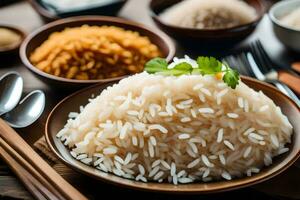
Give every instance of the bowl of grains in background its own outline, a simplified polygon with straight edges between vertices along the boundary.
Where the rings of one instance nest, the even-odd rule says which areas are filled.
[[[245,39],[254,31],[265,13],[265,5],[259,0],[208,0],[151,0],[149,5],[150,15],[154,22],[159,28],[184,45],[195,46],[204,45],[209,48],[212,47],[222,47],[233,46]]]
[[[154,32],[142,25],[123,19],[113,17],[91,16],[73,17],[60,20],[47,24],[31,34],[25,39],[20,49],[20,56],[25,66],[39,78],[47,83],[51,86],[66,90],[72,90],[96,83],[105,83],[122,79],[123,77],[143,71],[144,64],[149,60],[158,56],[171,60],[175,53],[175,48],[173,43],[169,37],[162,32],[158,30]]]
[[[26,35],[24,31],[16,27],[9,25],[4,24],[0,24],[0,56],[5,56],[9,54],[16,53],[18,50],[22,42]]]

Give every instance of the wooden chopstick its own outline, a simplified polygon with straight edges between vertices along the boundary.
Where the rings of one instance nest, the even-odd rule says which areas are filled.
[[[291,68],[298,73],[300,73],[300,62],[295,62],[291,64]]]
[[[1,146],[0,149],[0,154],[4,161],[8,163],[13,172],[19,177],[24,184],[24,185],[32,194],[32,195],[38,199],[46,199],[42,193],[37,189],[31,181],[26,173],[28,173],[20,165],[20,164],[15,161]]]
[[[73,199],[80,200],[87,200],[87,198],[71,185],[64,179],[47,163],[43,159],[24,141],[22,137],[17,134],[6,122],[0,119],[0,137],[6,143],[2,142],[2,148],[6,144],[10,147],[31,166],[34,170],[30,171],[33,172],[35,170],[56,190],[64,199],[73,200]],[[14,151],[11,153],[15,155]],[[22,161],[21,159],[17,161]]]
[[[44,195],[39,188],[34,184],[36,183],[34,178],[32,177],[31,176],[28,171],[25,170],[18,162],[14,160],[15,159],[8,154],[1,146],[0,148],[0,154],[4,161],[7,162],[11,169],[19,178],[23,183],[24,185],[31,193],[36,199],[45,200],[47,200]]]
[[[9,165],[10,167],[24,183],[26,187],[27,184],[31,185],[29,186],[33,185],[31,188],[27,188],[34,196],[36,192],[35,190],[40,190],[37,192],[42,194],[39,195],[43,195],[45,199],[51,199],[56,200],[65,199],[64,197],[59,194],[53,186],[45,179],[25,160],[16,152],[1,138],[0,139],[0,154]],[[34,185],[35,189],[34,191],[32,188]],[[26,178],[25,176],[24,174],[26,174]],[[21,171],[23,172],[18,172]]]
[[[300,95],[300,80],[299,76],[295,75],[292,74],[288,72],[283,70],[280,70],[276,73],[278,73],[278,80],[282,82],[283,83],[284,83],[292,89],[299,95]]]

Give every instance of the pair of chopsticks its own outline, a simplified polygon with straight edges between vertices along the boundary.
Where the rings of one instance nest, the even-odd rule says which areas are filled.
[[[31,175],[29,171],[24,168],[16,159],[12,157],[5,148],[2,148],[2,145],[7,147],[7,143],[1,139],[0,138],[1,142],[0,149],[0,153],[5,162],[9,165],[12,170],[19,178],[23,183],[25,187],[29,190],[36,199],[45,200],[47,200],[47,197],[54,200],[58,199],[55,195],[50,192],[47,188],[32,175]]]
[[[65,180],[47,163],[24,141],[7,123],[0,119],[0,154],[3,159],[8,163],[10,167],[15,173],[23,182],[25,186],[37,199],[54,200],[88,200],[82,194]]]

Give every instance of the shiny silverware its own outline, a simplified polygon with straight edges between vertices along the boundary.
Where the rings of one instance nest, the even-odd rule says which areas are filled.
[[[18,73],[14,72],[10,72],[5,74],[0,78],[0,115],[1,115],[10,111],[17,105],[21,97],[23,88],[23,80]]]
[[[44,109],[45,105],[45,96],[43,92],[39,90],[35,90],[23,98],[20,102],[14,109],[9,112],[5,113],[2,117],[11,127],[18,128],[26,127],[30,125],[38,119],[42,113]]]
[[[75,199],[86,200],[86,198],[66,181],[27,144],[10,126],[19,128],[28,126],[38,119],[44,109],[45,103],[45,96],[43,92],[38,90],[34,91],[29,94],[18,104],[23,88],[23,82],[21,77],[16,73],[7,73],[0,80],[0,107],[1,111],[0,126],[0,155],[9,165],[13,171],[16,171],[16,175],[26,184],[26,186],[33,195],[39,199],[64,199],[68,200]]]
[[[249,51],[247,54],[247,58],[250,66],[255,74],[256,78],[260,80],[266,81],[272,83],[282,92],[286,95],[288,96],[295,101],[295,102],[300,108],[300,101],[296,94],[289,88],[286,84],[282,83],[275,79],[270,79],[266,78],[264,74],[260,71],[260,69],[256,63],[251,53]]]
[[[252,54],[250,51],[246,51],[248,52],[243,52],[239,54],[235,55],[231,55],[224,58],[223,60],[229,64],[232,67],[238,70],[241,74],[257,78],[259,80],[268,82],[273,84],[282,92],[289,97],[294,100],[296,104],[300,107],[300,101],[296,94],[286,85],[280,82],[276,79],[271,79],[266,77],[266,76],[262,71],[260,67],[257,63]]]
[[[14,72],[10,72],[3,75],[0,79],[0,114],[1,118],[5,120],[9,125],[15,128],[21,128],[26,127],[30,125],[37,120],[42,113],[44,109],[45,103],[45,96],[43,92],[39,90],[36,90],[30,93],[26,96],[20,101],[23,89],[23,79],[18,73]]]
[[[261,67],[259,68],[264,74],[264,78],[268,81],[278,80],[280,82],[285,84],[295,91],[294,92],[300,95],[300,78],[294,71],[282,67],[273,62],[265,50],[263,46],[259,40],[256,40],[250,44],[251,51],[253,55],[253,56],[259,65]]]

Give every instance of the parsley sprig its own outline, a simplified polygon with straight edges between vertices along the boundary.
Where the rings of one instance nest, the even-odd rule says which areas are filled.
[[[233,89],[235,89],[239,82],[239,74],[237,70],[231,69],[227,63],[223,63],[215,58],[213,57],[206,57],[200,56],[197,60],[197,68],[193,68],[192,65],[187,62],[181,62],[173,67],[172,69],[168,69],[168,64],[166,60],[162,58],[155,58],[147,62],[145,66],[145,70],[149,73],[154,73],[164,75],[169,75],[178,76],[186,74],[191,74],[212,75],[216,75],[222,72],[223,76],[222,79],[227,85]]]

